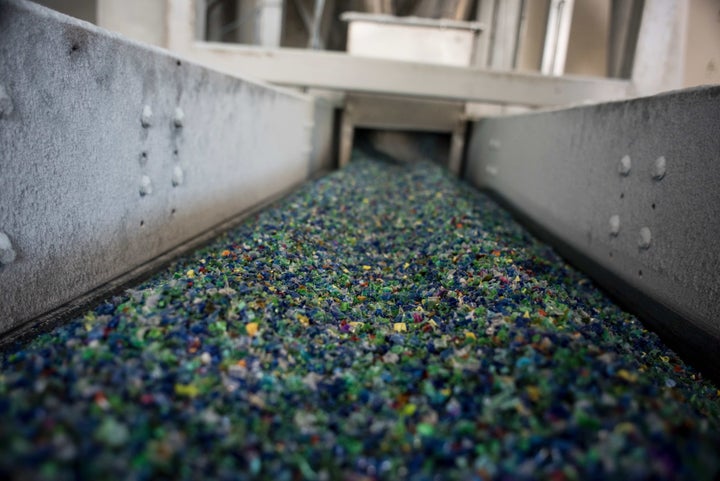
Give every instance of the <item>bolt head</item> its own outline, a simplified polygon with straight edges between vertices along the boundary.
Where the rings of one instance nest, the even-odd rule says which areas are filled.
[[[8,236],[4,233],[0,231],[0,265],[6,265],[12,263],[16,258],[16,253]]]
[[[626,155],[622,157],[618,166],[618,171],[620,175],[624,176],[628,176],[631,170],[631,159],[629,155]]]
[[[658,181],[663,179],[666,173],[666,160],[664,156],[659,156],[656,160],[654,164],[652,176],[654,180]]]
[[[151,108],[149,105],[145,105],[142,112],[141,119],[141,124],[143,128],[147,128],[151,126],[151,121],[153,113]]]
[[[182,184],[184,180],[184,173],[181,167],[179,166],[175,166],[173,170],[172,180],[172,184],[175,188],[176,187]]]
[[[647,249],[650,247],[652,239],[651,231],[648,227],[644,227],[640,229],[638,240],[638,244],[639,248],[643,249]]]
[[[176,107],[173,121],[176,128],[181,128],[183,127],[185,115],[181,107]]]
[[[141,196],[144,196],[152,194],[152,182],[148,175],[143,175],[141,179],[140,184],[139,192]]]
[[[609,222],[610,234],[614,237],[618,235],[620,230],[620,219],[619,215],[612,215],[609,220]]]

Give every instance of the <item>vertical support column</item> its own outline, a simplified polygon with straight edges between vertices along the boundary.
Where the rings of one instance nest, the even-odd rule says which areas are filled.
[[[195,0],[195,15],[194,19],[195,29],[195,39],[199,41],[205,41],[207,36],[207,23],[206,14],[207,16],[206,8],[207,2],[202,0]]]
[[[574,0],[551,0],[544,45],[541,68],[542,73],[548,75],[563,75],[565,66],[574,4]]]
[[[166,0],[166,18],[167,46],[169,50],[180,52],[188,52],[191,48],[195,40],[194,35],[196,30],[195,21],[195,8],[193,0]]]
[[[467,121],[462,117],[458,122],[456,127],[452,133],[449,157],[448,160],[448,169],[454,174],[459,176],[461,172],[463,155],[465,148],[465,137],[467,126]]]
[[[258,8],[259,12],[257,22],[259,29],[257,40],[260,46],[276,48],[280,47],[280,43],[282,27],[282,14],[283,4],[282,0],[258,0]]]
[[[643,11],[644,0],[612,0],[611,7],[611,15],[607,65],[607,76],[617,78],[630,78],[632,74],[633,59],[637,44],[637,40]]]
[[[646,0],[643,12],[640,29],[638,36],[632,73],[632,79],[636,90],[636,94],[640,96],[652,95],[657,93],[682,87],[684,71],[684,58],[688,10],[688,2],[684,0]]]
[[[494,16],[495,0],[478,0],[476,20],[483,24],[483,29],[477,37],[473,62],[474,66],[483,68],[487,67],[490,48],[492,44],[492,39],[494,35],[493,20]]]
[[[321,35],[322,20],[325,12],[325,0],[315,0],[313,17],[309,31],[309,47],[313,49],[324,49],[324,42]]]
[[[487,67],[500,70],[513,70],[515,66],[515,62],[518,43],[518,36],[524,3],[523,0],[505,0],[496,3],[493,9],[493,22],[491,44],[487,61]]]
[[[342,114],[342,118],[340,136],[340,144],[339,167],[343,167],[349,163],[351,158],[354,138],[354,122],[352,118],[353,110],[352,105],[347,104]]]

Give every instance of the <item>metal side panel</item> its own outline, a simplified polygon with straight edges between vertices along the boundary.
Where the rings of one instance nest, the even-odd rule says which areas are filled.
[[[146,47],[87,24],[27,2],[0,0],[0,263],[0,332],[8,331],[140,265],[233,216],[306,180],[313,167],[309,160],[313,149],[313,103],[308,97],[214,72],[150,47]]]
[[[624,304],[650,322],[666,338],[679,340],[679,349],[696,356],[703,368],[720,371],[720,133],[720,86],[668,93],[664,95],[619,102],[477,121],[472,135],[466,174],[471,182],[494,193],[575,259]]]

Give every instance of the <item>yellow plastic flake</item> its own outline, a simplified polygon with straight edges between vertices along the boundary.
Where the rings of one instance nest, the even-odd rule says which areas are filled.
[[[186,276],[191,279],[195,277],[195,271],[192,269],[191,269],[186,272]]]
[[[246,324],[246,331],[249,336],[254,336],[257,334],[259,326],[257,322],[253,322]]]
[[[663,362],[668,363],[670,360],[671,359],[667,356],[660,356],[660,358]]]
[[[617,376],[626,381],[632,383],[636,382],[638,378],[637,374],[632,373],[624,369],[622,369],[617,372]]]
[[[428,324],[429,324],[434,328],[435,328],[439,325],[432,319],[431,318],[428,322]]]
[[[477,339],[476,335],[472,332],[467,330],[465,330],[465,336],[466,338],[475,340]]]
[[[298,316],[298,320],[304,327],[308,327],[310,323],[308,317],[304,315],[300,314]]]
[[[451,394],[451,390],[447,388],[445,388],[440,391],[442,395],[446,396],[446,397],[450,395]]]
[[[525,311],[524,315],[523,313],[523,318],[529,319],[530,317],[530,315],[528,311]]]
[[[199,393],[198,388],[192,384],[175,384],[174,389],[175,393],[180,396],[192,397],[196,397]]]
[[[406,323],[402,322],[398,322],[400,323],[394,323],[393,327],[394,331],[399,332],[406,332],[407,330],[407,328]]]
[[[351,327],[354,330],[359,328],[363,326],[364,323],[362,322],[354,321],[348,323]]]
[[[619,433],[626,434],[635,432],[636,429],[634,424],[629,422],[621,422],[615,426],[614,431]]]
[[[403,407],[402,412],[403,414],[407,416],[411,416],[416,412],[417,408],[415,404],[409,403]]]
[[[518,283],[518,281],[519,283],[521,279],[520,278],[517,274],[515,278],[514,277],[514,282]]]
[[[410,265],[410,263],[406,262],[403,266],[403,268],[407,269]]]
[[[541,395],[540,389],[536,386],[531,385],[526,387],[526,391],[528,395],[528,396],[533,403],[535,403],[540,399]]]
[[[342,268],[342,270],[345,274],[349,274],[349,270],[345,269],[347,268]]]
[[[368,265],[363,265],[362,268],[363,270],[367,271],[372,269],[372,267]]]

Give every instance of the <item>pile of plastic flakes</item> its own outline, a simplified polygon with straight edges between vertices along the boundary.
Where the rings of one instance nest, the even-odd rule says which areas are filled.
[[[3,354],[0,379],[0,475],[4,479],[235,479],[250,477],[283,480],[459,479],[558,480],[627,479],[715,479],[720,469],[720,390],[681,360],[636,319],[613,304],[585,276],[567,265],[547,246],[534,239],[491,200],[432,164],[394,165],[360,158],[344,169],[312,183],[144,283],[75,320]]]

